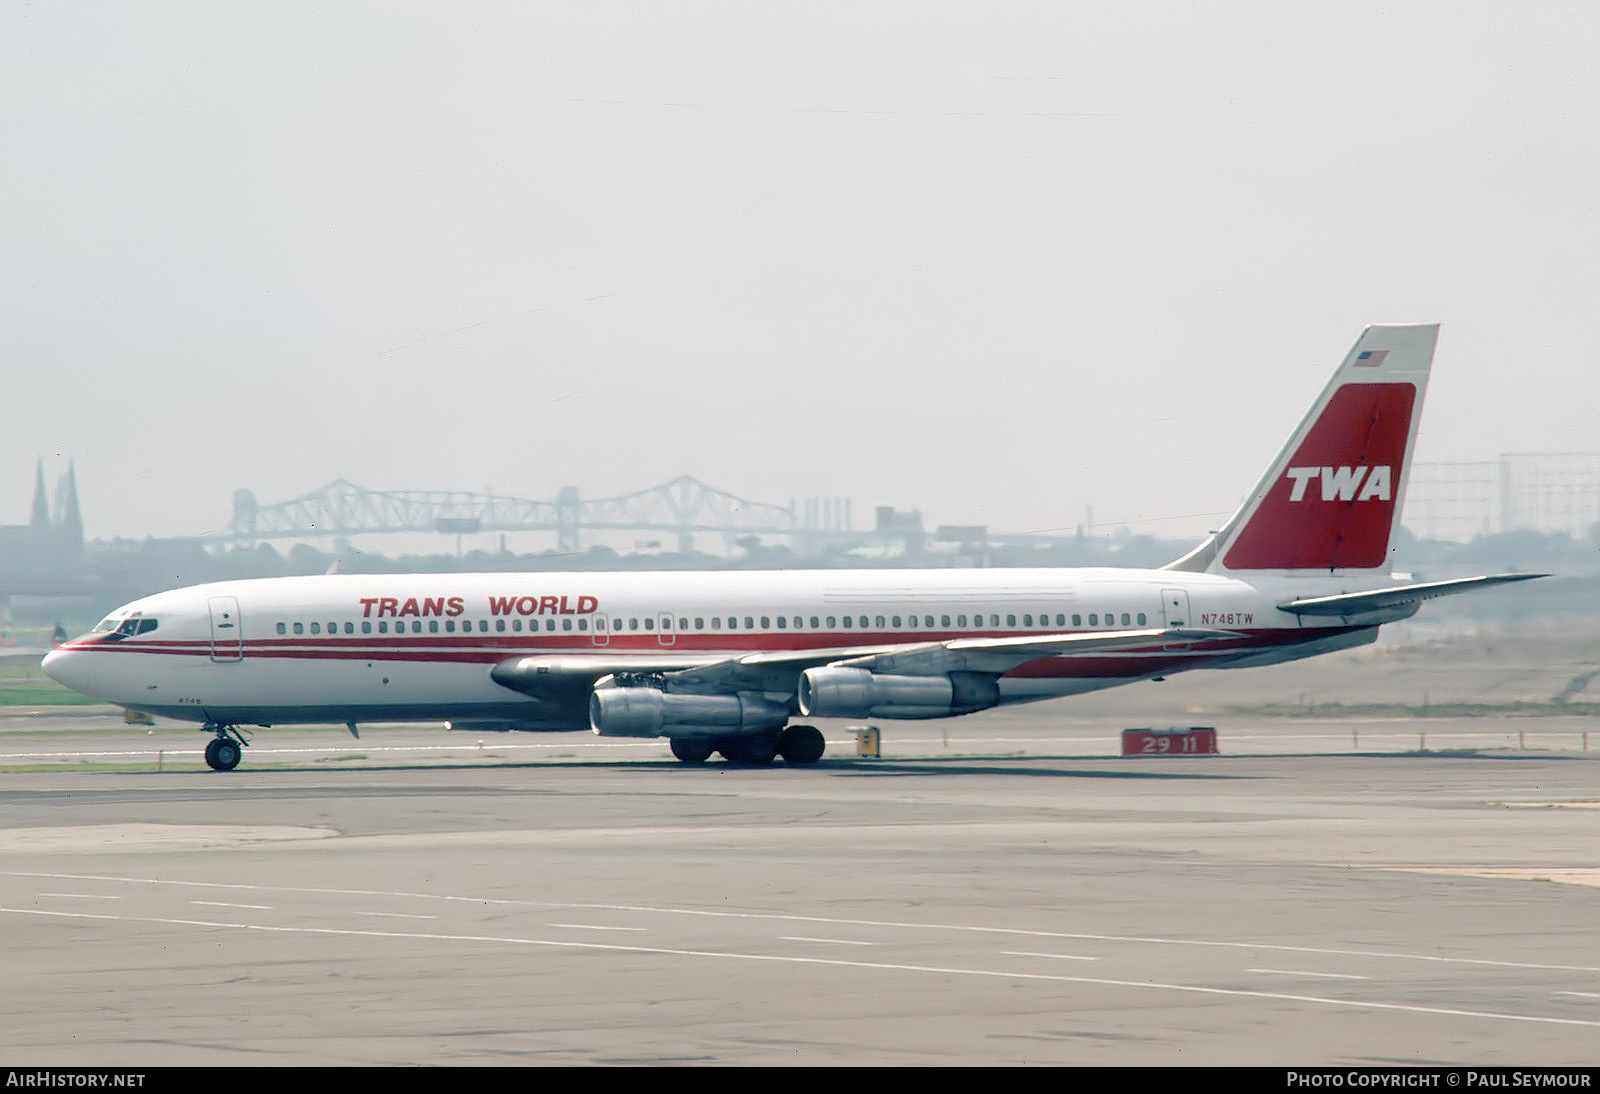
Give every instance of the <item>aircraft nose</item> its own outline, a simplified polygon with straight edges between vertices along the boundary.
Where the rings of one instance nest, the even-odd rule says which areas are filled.
[[[87,655],[80,651],[57,649],[47,654],[42,661],[42,668],[50,678],[67,687],[84,694],[90,695],[91,680]]]

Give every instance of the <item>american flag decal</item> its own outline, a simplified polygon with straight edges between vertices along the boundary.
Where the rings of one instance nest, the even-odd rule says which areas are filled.
[[[1358,354],[1354,362],[1357,367],[1375,367],[1381,365],[1387,356],[1387,350],[1378,350],[1376,351],[1364,351]]]

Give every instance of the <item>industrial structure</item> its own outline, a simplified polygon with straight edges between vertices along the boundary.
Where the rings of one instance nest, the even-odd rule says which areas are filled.
[[[1523,530],[1587,537],[1600,525],[1600,452],[1556,452],[1552,453],[1506,453],[1493,460],[1416,464],[1403,512],[1406,527],[1420,538],[1466,543],[1477,536]]]
[[[658,486],[615,497],[585,500],[575,486],[563,487],[551,502],[457,491],[378,491],[340,479],[301,497],[275,504],[259,504],[250,490],[235,491],[233,517],[223,529],[201,538],[209,545],[220,547],[250,546],[274,540],[340,539],[377,533],[438,533],[457,536],[484,533],[553,533],[558,552],[577,552],[593,534],[611,532],[675,537],[678,553],[693,553],[696,535],[720,536],[727,554],[748,537],[776,536],[786,538],[796,553],[812,553],[829,541],[850,536],[850,502],[842,499],[811,499],[801,514],[794,503],[784,506],[748,500],[717,489],[684,474]]]

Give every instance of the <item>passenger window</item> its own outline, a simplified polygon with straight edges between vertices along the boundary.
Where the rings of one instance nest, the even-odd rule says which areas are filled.
[[[439,629],[439,621],[435,619],[430,621],[429,619],[428,626],[430,633],[438,633]]]
[[[704,624],[703,617],[695,617],[694,626],[695,630],[699,631],[704,629]]]
[[[580,617],[578,621],[578,629],[581,631],[588,631],[588,621],[586,617]]]
[[[1137,616],[1137,624],[1140,626],[1145,626],[1147,622],[1146,613],[1140,612]]]
[[[513,632],[521,632],[523,628],[522,621],[519,617],[518,619],[512,619],[512,628]]]
[[[316,622],[310,624],[311,634],[316,635],[321,633],[320,624]]]
[[[495,620],[496,626],[495,628],[497,632],[504,632],[506,629],[506,621],[502,618],[500,618]],[[604,619],[598,621],[598,625],[603,629]]]
[[[1006,616],[1006,625],[1009,627],[1016,627],[1016,617],[1013,613]]]
[[[745,617],[744,622],[744,628],[747,630],[754,630],[754,622],[752,617]]]
[[[761,628],[764,630],[770,629],[770,618],[767,616],[761,616]]]
[[[368,634],[372,633],[372,625],[370,621],[363,620],[362,625],[362,634]]]
[[[819,617],[811,616],[809,622],[811,629],[819,629]]]
[[[276,626],[276,633],[280,635],[285,635],[287,632],[287,627],[285,623],[279,622]]]
[[[456,629],[456,625],[454,620],[447,620],[445,623],[445,630],[450,633],[454,633]]]
[[[738,624],[737,617],[729,617],[727,622],[729,630],[738,630]]]
[[[885,627],[885,618],[881,615],[875,617],[875,626],[880,630]],[[866,626],[865,618],[863,618],[863,626]]]
[[[351,621],[344,624],[344,634],[355,634],[354,624]]]
[[[1071,617],[1073,627],[1078,627],[1082,625],[1081,614],[1074,613]]]
[[[779,616],[777,619],[777,624],[779,629],[787,629],[787,621],[786,617]]]
[[[864,629],[868,627],[868,617],[864,615],[859,618],[860,627]]]
[[[1121,625],[1126,626],[1130,625],[1131,621],[1129,613],[1121,613]]]
[[[901,625],[901,616],[893,616],[891,619],[891,626],[898,629]]]
[[[688,618],[680,618],[678,622],[679,626],[679,630],[688,630],[689,628]]]
[[[712,617],[711,622],[711,629],[714,631],[721,629],[721,617]]]
[[[1098,617],[1097,613],[1090,613],[1088,616],[1088,624],[1092,627],[1098,625]]]
[[[836,626],[836,617],[830,616],[826,618],[826,627],[833,630]]]
[[[299,635],[304,633],[304,628],[303,624],[299,622],[295,622],[293,625],[293,634]]]
[[[388,625],[387,621],[380,621],[378,624],[378,633],[383,634],[388,634]]]
[[[568,631],[572,631],[572,621],[570,618],[562,619],[563,630]]]
[[[848,616],[844,616],[842,619],[843,627],[849,630],[852,626],[852,618]]]

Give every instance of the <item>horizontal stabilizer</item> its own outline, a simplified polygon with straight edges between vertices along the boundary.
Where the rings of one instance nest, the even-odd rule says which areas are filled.
[[[1425,583],[1361,592],[1298,599],[1277,605],[1282,610],[1300,615],[1321,616],[1349,616],[1398,607],[1440,597],[1498,585],[1549,576],[1541,573],[1514,573],[1482,576]]]

